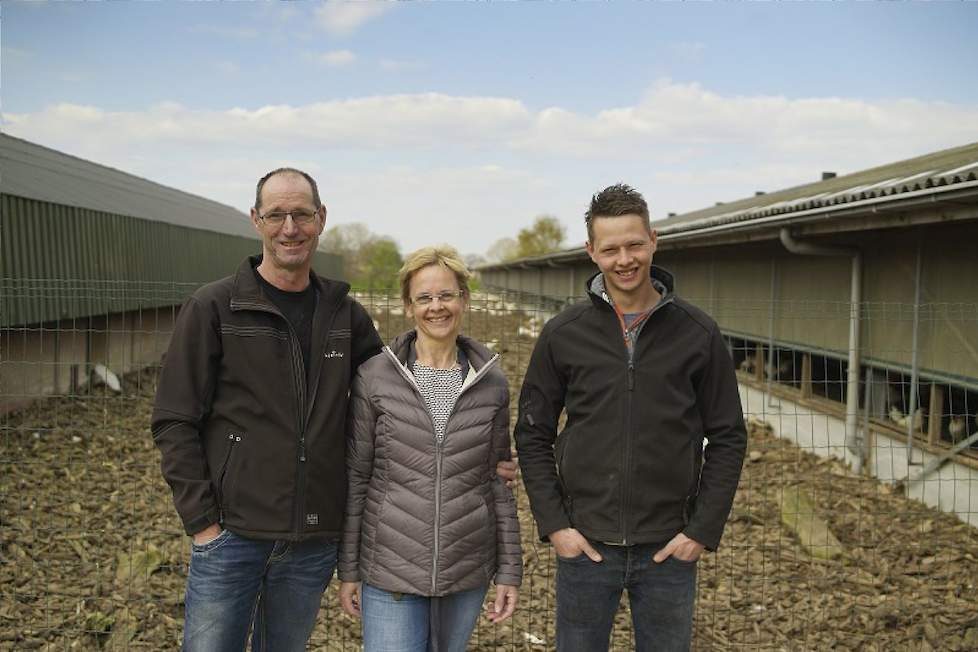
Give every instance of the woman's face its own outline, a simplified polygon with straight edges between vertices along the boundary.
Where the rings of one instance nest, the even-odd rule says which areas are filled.
[[[410,281],[409,289],[410,303],[405,306],[406,312],[415,322],[419,338],[427,338],[437,341],[454,341],[461,329],[462,315],[466,305],[466,297],[460,295],[460,288],[455,274],[451,270],[436,264],[422,268],[414,273]]]

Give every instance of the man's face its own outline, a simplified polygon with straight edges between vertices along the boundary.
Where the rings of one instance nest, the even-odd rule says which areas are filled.
[[[312,190],[306,179],[299,175],[289,174],[277,174],[267,180],[262,189],[262,200],[259,212],[252,208],[251,215],[255,228],[262,237],[263,245],[263,259],[276,268],[288,271],[300,271],[311,267],[313,253],[318,243],[318,238],[324,228],[326,212],[322,206],[317,210],[313,202]],[[301,211],[315,214],[315,218],[307,224],[299,224],[290,216],[277,225],[264,221],[261,216],[274,212],[286,212]]]
[[[615,217],[596,217],[591,221],[593,237],[586,245],[587,252],[603,274],[606,288],[613,294],[628,295],[644,290],[644,285],[650,283],[650,269],[656,246],[656,232],[648,228],[644,219],[634,213]]]

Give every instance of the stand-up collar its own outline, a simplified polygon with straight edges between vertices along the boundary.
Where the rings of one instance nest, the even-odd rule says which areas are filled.
[[[670,271],[652,264],[650,271],[651,281],[656,290],[661,296],[660,302],[671,299],[674,292],[674,277]],[[595,303],[601,302],[610,306],[614,305],[613,300],[605,285],[603,273],[599,272],[588,279],[586,286],[586,290],[589,297]]]
[[[258,266],[262,261],[262,254],[246,258],[238,268],[234,276],[231,297],[232,306],[241,303],[250,304],[254,303],[272,305],[271,301],[265,294],[256,276]],[[351,285],[342,281],[328,279],[310,271],[310,283],[315,289],[317,293],[327,301],[340,298],[348,293]]]

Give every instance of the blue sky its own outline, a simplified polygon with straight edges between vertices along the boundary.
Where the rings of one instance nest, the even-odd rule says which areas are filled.
[[[246,209],[256,180],[266,170],[284,163],[306,168],[318,178],[334,224],[357,221],[398,240],[405,250],[444,240],[469,253],[482,253],[498,238],[513,235],[540,213],[554,214],[568,227],[568,245],[583,241],[582,215],[591,192],[621,180],[645,192],[656,218],[813,180],[825,169],[843,173],[978,140],[978,38],[978,3],[625,3],[380,3],[135,2],[49,3],[5,1],[0,9],[3,129],[17,136]]]

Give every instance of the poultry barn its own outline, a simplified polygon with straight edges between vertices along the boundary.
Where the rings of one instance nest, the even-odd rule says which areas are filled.
[[[978,143],[804,186],[769,193],[658,221],[659,247],[655,262],[675,273],[679,294],[713,314],[722,327],[737,371],[749,438],[744,470],[722,544],[699,562],[693,650],[978,650],[978,622],[973,599],[978,573],[978,289],[978,262],[970,252],[978,232]],[[162,476],[148,424],[159,366],[179,305],[202,282],[224,276],[259,246],[243,212],[1,134],[3,246],[0,384],[0,650],[159,650],[179,647],[189,547]],[[529,355],[546,320],[583,295],[584,282],[595,270],[582,248],[480,269],[482,289],[472,296],[462,329],[498,352],[510,386],[511,421]],[[555,554],[538,536],[520,480],[515,487],[525,568],[519,609],[504,625],[481,622],[472,638],[472,650],[553,650]],[[340,613],[334,581],[325,595],[310,650],[360,650],[359,622]],[[379,291],[357,294],[386,341],[408,327],[397,294]],[[633,650],[627,603],[615,618],[611,649]],[[316,260],[318,272],[338,275],[339,261],[327,256]]]
[[[814,183],[770,192],[758,191],[751,197],[653,221],[659,240],[654,262],[675,274],[678,294],[712,314],[721,326],[738,370],[747,413],[771,420],[778,433],[820,454],[835,456],[853,468],[904,488],[908,495],[955,514],[978,527],[978,326],[978,258],[973,251],[978,231],[978,142],[849,174],[824,173]],[[526,295],[552,304],[552,310],[583,297],[585,280],[598,270],[581,247],[543,256],[484,266],[479,270],[486,287]],[[813,424],[809,430],[796,424],[800,417]]]

